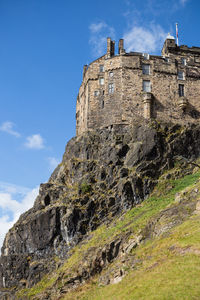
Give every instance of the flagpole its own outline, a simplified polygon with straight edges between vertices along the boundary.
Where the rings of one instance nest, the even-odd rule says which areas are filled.
[[[178,23],[176,23],[176,34],[177,46],[179,46],[178,35]]]

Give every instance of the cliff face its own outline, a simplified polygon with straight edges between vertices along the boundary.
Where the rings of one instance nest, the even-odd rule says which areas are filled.
[[[87,241],[90,233],[103,224],[109,225],[113,220],[117,220],[121,215],[146,199],[157,184],[159,176],[174,166],[177,160],[177,156],[183,156],[188,159],[198,158],[200,153],[200,127],[195,125],[183,127],[179,126],[161,125],[153,123],[131,127],[116,127],[110,130],[106,129],[88,132],[83,135],[70,140],[66,147],[62,162],[55,170],[51,176],[48,183],[41,184],[40,191],[32,209],[23,214],[18,221],[7,234],[2,249],[2,254],[0,260],[0,285],[2,293],[7,289],[18,290],[24,287],[29,288],[38,282],[47,273],[59,267],[71,254],[71,250],[82,241]],[[107,248],[107,262],[117,255],[120,244],[115,243]]]

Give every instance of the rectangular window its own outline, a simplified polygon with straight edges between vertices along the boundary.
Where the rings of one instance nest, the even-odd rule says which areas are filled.
[[[184,85],[183,84],[179,84],[179,97],[184,97]]]
[[[144,59],[149,60],[149,54],[147,53],[143,53],[143,55]]]
[[[112,73],[114,72],[110,72],[109,74],[109,78],[110,76],[112,78],[114,74]]]
[[[187,63],[186,58],[181,58],[181,64],[185,66],[186,66]]]
[[[99,91],[97,90],[94,91],[94,96],[98,96],[99,95]]]
[[[104,85],[104,78],[102,77],[99,78],[99,83],[100,85]]]
[[[150,65],[148,64],[143,64],[142,67],[142,73],[146,75],[150,75]]]
[[[100,65],[99,67],[99,71],[102,72],[104,72],[104,65]]]
[[[114,92],[114,84],[112,83],[111,82],[108,86],[108,90],[109,94],[113,94]]]
[[[151,82],[148,80],[143,80],[143,91],[147,92],[151,92]]]
[[[178,79],[180,80],[184,80],[185,79],[185,75],[183,71],[178,71]]]
[[[166,63],[169,63],[169,57],[163,57]]]

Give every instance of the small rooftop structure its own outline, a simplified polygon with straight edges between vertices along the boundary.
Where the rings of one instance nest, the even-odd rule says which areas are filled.
[[[175,39],[169,32],[166,38],[166,39],[170,39],[175,40]]]

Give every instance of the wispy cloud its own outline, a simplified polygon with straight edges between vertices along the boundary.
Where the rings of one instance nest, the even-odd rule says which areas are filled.
[[[21,186],[17,185],[4,182],[0,181],[0,192],[2,193],[6,193],[18,195],[23,196],[29,192],[30,190],[31,189]]]
[[[106,46],[106,39],[107,37],[111,37],[113,40],[115,37],[115,32],[114,28],[103,21],[99,21],[101,22],[93,23],[89,26],[90,33],[90,37],[89,42],[92,47],[92,52],[93,56],[97,57],[103,55],[106,51],[105,52]]]
[[[135,25],[133,27],[124,34],[125,46],[127,52],[133,51],[154,53],[159,50],[160,50],[167,35],[167,31],[166,33],[163,28],[159,25],[152,25],[148,27],[144,27]]]
[[[48,157],[47,159],[49,163],[49,167],[50,171],[53,171],[58,165],[60,161],[56,158],[54,157]]]
[[[44,140],[40,134],[35,134],[33,135],[32,135],[26,138],[26,141],[25,146],[30,149],[43,149],[45,147],[44,144]]]
[[[104,22],[100,22],[98,23],[92,23],[89,27],[89,28],[92,34],[93,33],[97,33],[106,28],[107,28],[107,24]]]
[[[180,4],[184,6],[188,1],[189,0],[180,0]]]
[[[30,208],[31,208],[38,194],[39,188],[39,187],[32,189],[30,189],[23,187],[2,182],[0,182],[0,212],[1,210],[0,219],[0,246],[1,248],[6,233],[13,225],[18,219],[21,214]]]
[[[3,123],[2,124],[0,127],[0,131],[5,132],[18,138],[19,137],[21,136],[20,133],[19,133],[12,128],[16,125],[12,122],[8,121],[7,121]]]
[[[124,0],[125,4],[128,6],[132,5],[131,4],[130,0]]]
[[[172,24],[173,28],[175,27],[174,24],[176,20],[177,16],[177,11],[179,11],[185,8],[187,4],[190,0],[165,0],[161,1],[155,0],[145,0],[147,1],[133,0],[135,1],[124,0],[125,5],[124,6],[124,12],[121,14],[124,16],[128,26],[139,25],[140,25],[144,27],[145,25],[153,20],[155,21],[158,18],[169,23],[169,19],[174,20]]]

